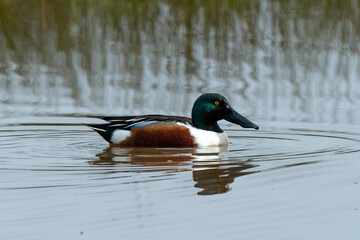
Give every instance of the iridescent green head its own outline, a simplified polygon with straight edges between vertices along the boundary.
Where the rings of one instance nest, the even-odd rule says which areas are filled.
[[[224,119],[235,124],[237,124],[245,128],[253,128],[257,130],[259,129],[259,127],[238,113],[231,107],[229,103],[225,97],[219,94],[213,93],[208,93],[200,96],[195,102],[192,111],[192,120],[195,127],[201,129],[220,133],[224,131],[218,126],[217,121]]]

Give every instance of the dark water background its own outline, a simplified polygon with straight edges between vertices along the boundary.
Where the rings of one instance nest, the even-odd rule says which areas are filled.
[[[144,1],[100,1],[0,0],[0,239],[312,239],[357,239],[360,235],[360,125],[360,59],[360,2],[335,0],[313,1]],[[194,100],[204,92],[218,92],[224,94],[236,109],[260,126],[260,131],[249,131],[225,122],[221,123],[231,142],[228,148],[182,149],[110,148],[98,135],[80,124],[100,121],[83,117],[87,115],[172,114],[189,116]]]

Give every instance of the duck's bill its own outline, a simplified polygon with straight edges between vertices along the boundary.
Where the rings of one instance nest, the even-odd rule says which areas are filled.
[[[259,126],[249,120],[238,113],[233,109],[231,109],[231,113],[227,114],[224,118],[225,120],[235,124],[237,124],[243,127],[244,128],[253,128],[257,130],[259,129]]]

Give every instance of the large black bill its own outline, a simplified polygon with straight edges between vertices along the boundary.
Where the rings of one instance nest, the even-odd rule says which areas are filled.
[[[227,115],[225,115],[224,119],[235,124],[237,124],[243,127],[244,128],[253,128],[257,130],[259,129],[258,125],[257,125],[244,117],[238,113],[233,109],[231,109],[232,112]]]

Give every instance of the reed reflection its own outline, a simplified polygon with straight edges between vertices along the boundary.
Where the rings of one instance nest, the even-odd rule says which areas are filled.
[[[231,101],[247,104],[251,115],[262,116],[266,120],[317,122],[332,122],[359,123],[360,115],[355,112],[359,97],[354,90],[359,89],[358,72],[358,57],[360,50],[359,2],[334,0],[316,1],[288,1],[284,0],[268,1],[164,1],[91,1],[38,1],[0,0],[0,109],[16,104],[17,112],[53,113],[106,112],[155,110],[184,112],[188,111],[195,97],[204,92],[216,91],[228,96]],[[31,108],[23,108],[29,103]]]
[[[225,193],[231,190],[230,185],[237,177],[244,176],[258,171],[247,171],[257,166],[248,161],[244,162],[240,161],[228,161],[227,157],[224,153],[228,151],[227,147],[191,148],[137,148],[115,147],[108,147],[102,152],[97,154],[98,160],[89,162],[92,165],[124,165],[124,171],[131,172],[156,172],[160,171],[169,172],[192,171],[193,179],[195,182],[194,187],[202,189],[198,193],[198,195],[208,195]]]

